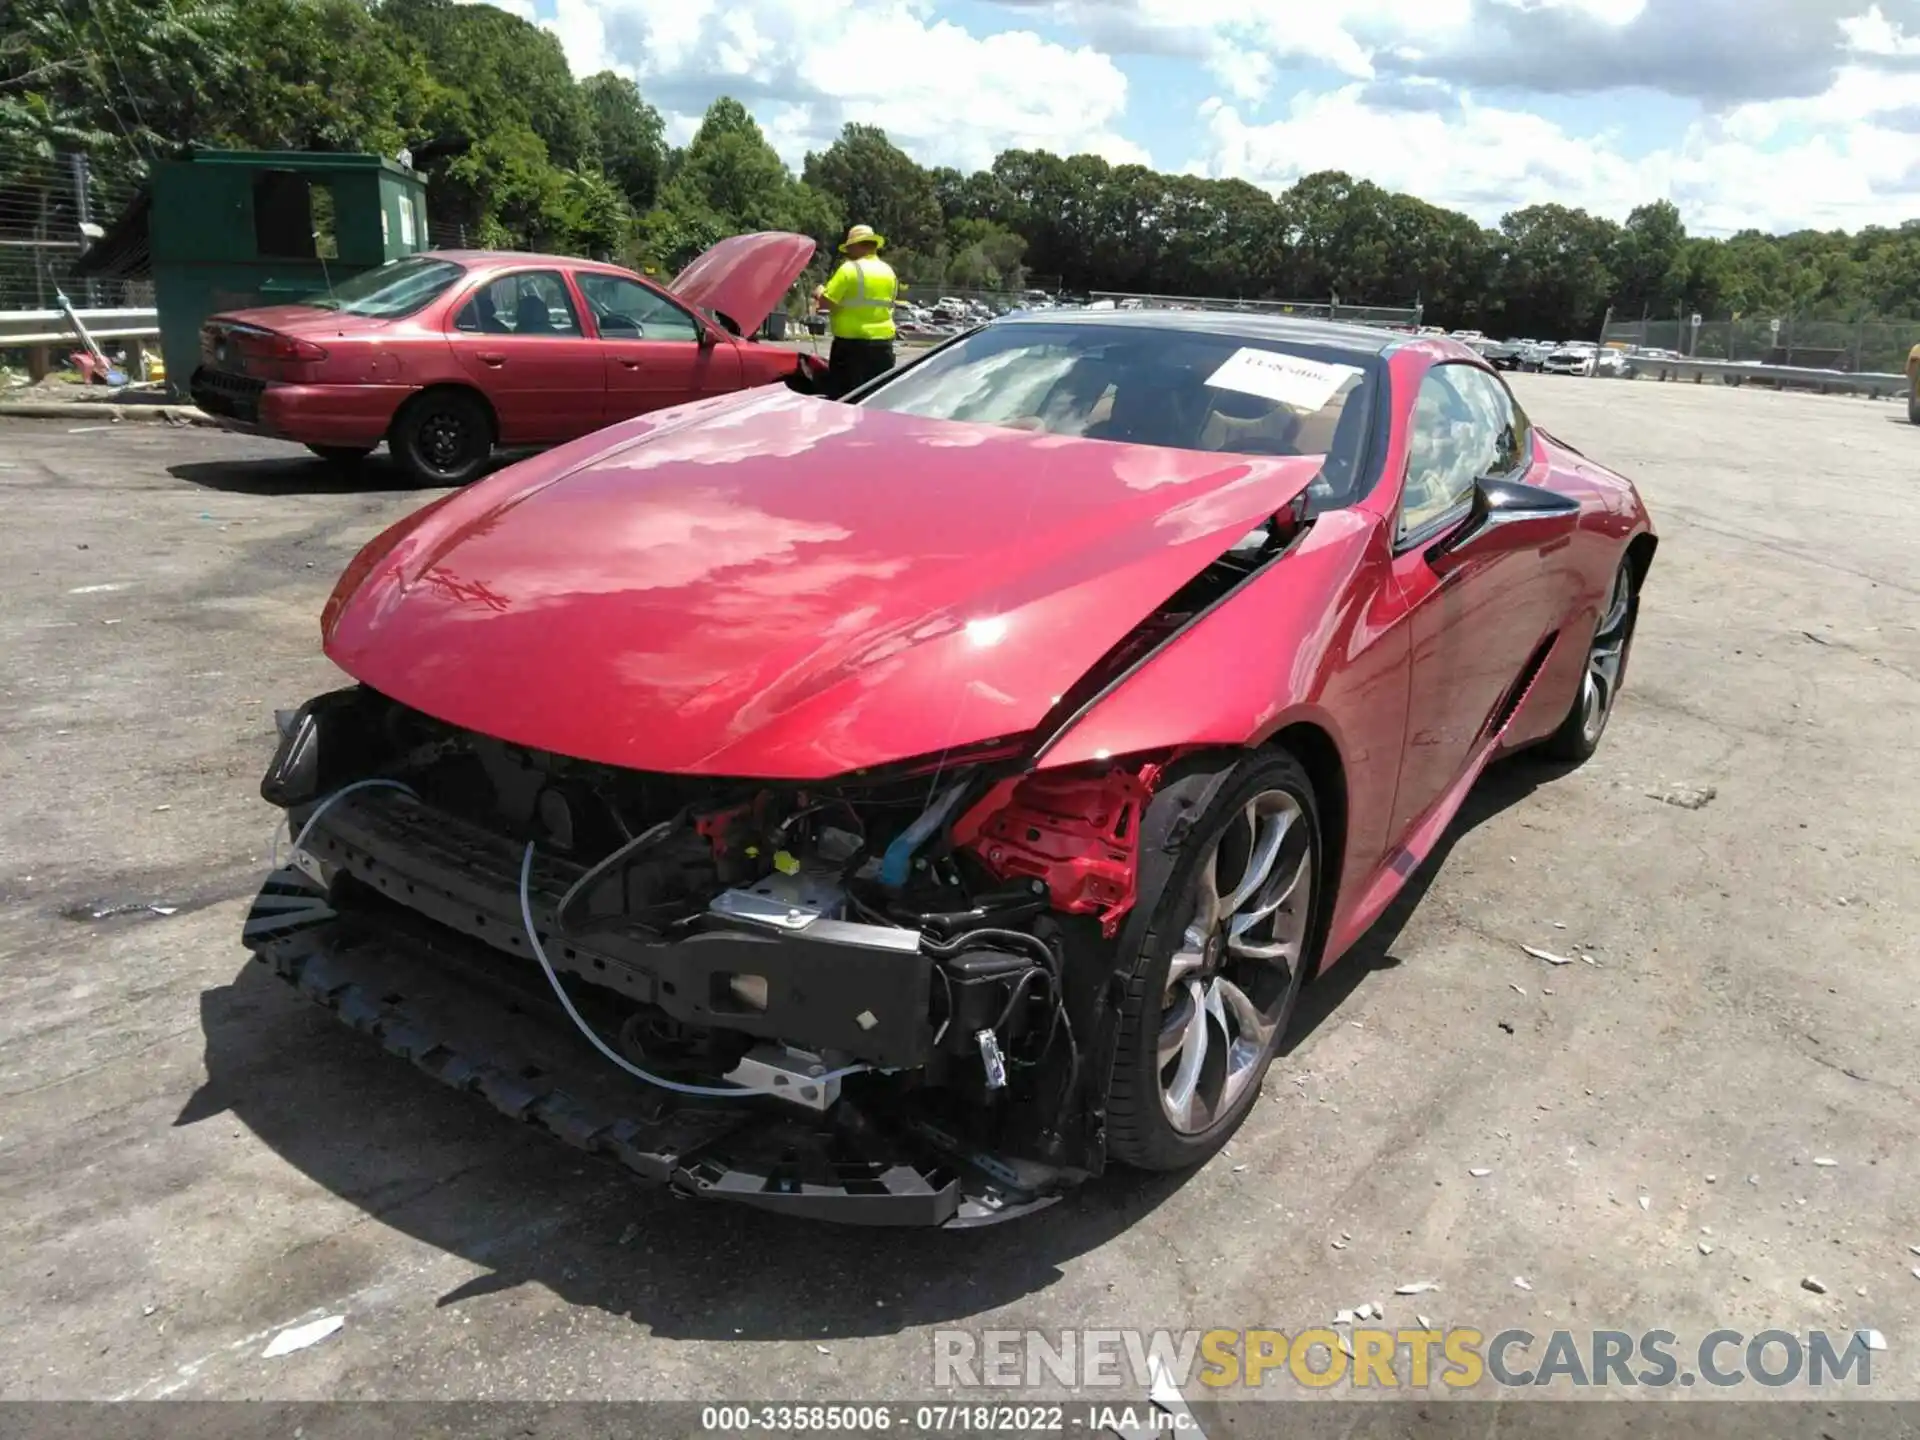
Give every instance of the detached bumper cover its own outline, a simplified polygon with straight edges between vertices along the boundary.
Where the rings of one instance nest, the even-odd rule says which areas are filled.
[[[426,923],[400,923],[335,910],[323,888],[296,869],[270,875],[246,922],[243,940],[259,961],[342,1022],[445,1086],[483,1098],[506,1117],[537,1126],[572,1147],[616,1161],[642,1178],[692,1197],[731,1200],[774,1212],[851,1224],[961,1228],[996,1223],[1052,1204],[1059,1192],[1026,1183],[993,1156],[969,1153],[926,1122],[844,1099],[825,1117],[808,1116],[773,1100],[709,1101],[683,1099],[633,1080],[595,1054],[554,1005],[537,968]]]

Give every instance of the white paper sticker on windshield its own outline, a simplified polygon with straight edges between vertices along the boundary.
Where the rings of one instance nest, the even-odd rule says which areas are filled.
[[[1364,372],[1356,366],[1323,363],[1302,357],[1249,347],[1238,350],[1205,381],[1211,386],[1263,397],[1311,413],[1324,407],[1347,380]]]

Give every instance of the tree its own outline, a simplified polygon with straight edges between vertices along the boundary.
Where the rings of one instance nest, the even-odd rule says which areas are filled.
[[[1619,226],[1579,209],[1551,204],[1526,207],[1502,219],[1503,257],[1498,274],[1502,316],[1509,327],[1522,332],[1550,334],[1557,330],[1585,336],[1597,330],[1615,284],[1609,263],[1619,236]]]
[[[655,203],[661,183],[667,154],[663,116],[643,99],[634,81],[605,70],[582,81],[580,86],[592,129],[592,150],[602,170],[618,187],[630,205],[643,212]]]
[[[939,247],[946,218],[932,176],[891,143],[880,128],[849,123],[826,151],[806,155],[802,176],[807,184],[833,197],[850,222],[870,224],[893,244],[907,250],[930,253]]]

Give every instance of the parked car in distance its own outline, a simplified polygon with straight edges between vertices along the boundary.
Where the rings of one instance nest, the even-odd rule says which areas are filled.
[[[1513,342],[1492,340],[1483,337],[1466,343],[1498,370],[1512,370],[1519,367],[1519,346]]]
[[[1544,373],[1589,376],[1594,374],[1596,364],[1595,355],[1597,347],[1590,342],[1564,342],[1549,351],[1542,359],[1541,369]]]
[[[293,441],[332,461],[357,462],[384,441],[400,466],[425,485],[463,485],[480,476],[494,448],[560,443],[650,411],[786,379],[807,390],[821,367],[816,358],[752,340],[811,259],[815,242],[797,234],[765,232],[728,238],[695,259],[665,288],[615,266],[576,258],[484,251],[425,252],[364,273],[304,302],[217,314],[202,326],[202,355],[189,387],[195,403],[226,428]]]

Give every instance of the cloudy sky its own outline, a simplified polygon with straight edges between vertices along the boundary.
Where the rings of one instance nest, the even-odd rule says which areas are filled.
[[[1490,220],[1518,205],[1553,199],[1617,216],[1649,198],[1673,198],[1695,232],[1893,224],[1920,216],[1920,0],[866,0],[495,0],[556,32],[577,75],[609,67],[632,76],[684,141],[707,103],[723,92],[744,100],[791,164],[851,120],[878,124],[920,161],[978,168],[1007,146],[1039,147],[1281,187],[1312,169],[1338,168]]]

